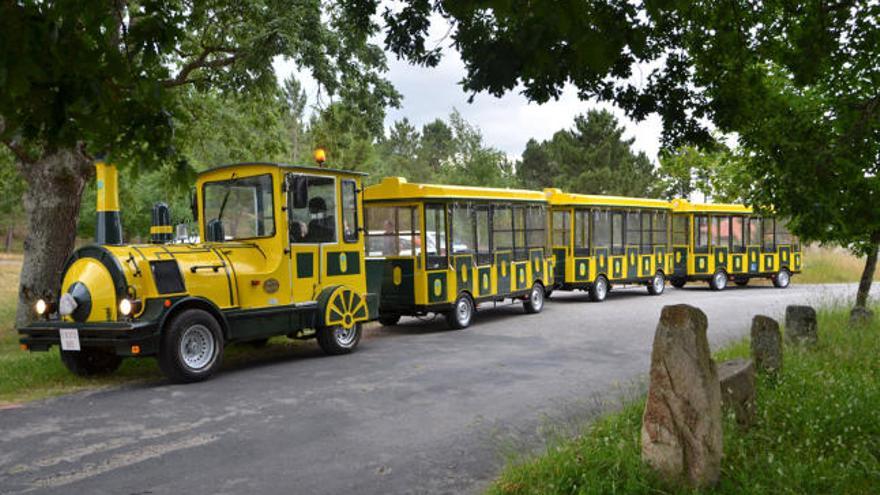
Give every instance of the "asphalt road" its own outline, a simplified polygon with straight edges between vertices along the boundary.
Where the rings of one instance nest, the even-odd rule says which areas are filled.
[[[853,285],[799,286],[796,282],[786,291],[767,287],[731,288],[719,294],[699,286],[677,290],[670,288],[660,297],[647,296],[643,287],[612,291],[606,303],[588,303],[583,293],[556,293],[540,315],[525,315],[520,304],[481,308],[469,330],[447,331],[440,318],[432,322],[407,319],[398,327],[369,329],[356,354],[327,358],[311,343],[292,357],[225,371],[209,382],[191,385],[152,384],[64,396],[0,412],[0,493],[118,494],[325,493],[455,493],[479,491],[494,477],[508,456],[536,451],[548,437],[564,433],[639,388],[649,364],[651,342],[662,305],[688,302],[707,312],[712,345],[746,334],[752,316],[759,313],[780,317],[786,304],[826,302],[855,295]]]

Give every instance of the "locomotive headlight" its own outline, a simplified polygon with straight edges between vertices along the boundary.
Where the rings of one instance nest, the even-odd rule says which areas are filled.
[[[133,304],[129,299],[125,298],[120,301],[119,306],[119,312],[124,316],[129,316],[133,309]]]
[[[34,309],[37,315],[42,316],[45,314],[48,308],[48,305],[45,300],[41,299],[38,299],[34,306]]]

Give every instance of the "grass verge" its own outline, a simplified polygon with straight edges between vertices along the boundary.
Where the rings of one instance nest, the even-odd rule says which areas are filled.
[[[704,493],[730,494],[751,493],[826,493],[849,494],[874,493],[880,484],[880,324],[876,321],[867,328],[849,329],[847,309],[831,308],[819,312],[820,344],[812,350],[785,349],[783,376],[775,383],[763,376],[758,378],[758,425],[747,431],[738,430],[730,416],[725,418],[722,477],[720,485]],[[693,493],[668,486],[654,476],[640,461],[639,433],[644,402],[644,398],[585,427],[580,436],[551,444],[545,453],[536,458],[513,460],[489,489],[489,494]],[[739,341],[715,353],[718,360],[749,356],[748,341]]]

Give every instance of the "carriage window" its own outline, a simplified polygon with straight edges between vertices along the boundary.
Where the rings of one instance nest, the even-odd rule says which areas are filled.
[[[624,254],[625,250],[624,241],[624,213],[619,211],[611,213],[612,220],[611,237],[612,241],[611,246],[611,250],[612,254]]]
[[[787,227],[785,219],[777,219],[776,224],[775,232],[776,238],[776,244],[781,245],[788,245],[792,244],[792,237]]]
[[[761,243],[762,236],[761,219],[754,217],[749,219],[747,230],[748,231],[747,242],[748,246],[759,246]]]
[[[640,253],[652,253],[652,214],[649,212],[643,212],[641,216],[641,232]]]
[[[420,224],[416,207],[365,207],[366,221],[366,246],[367,256],[416,256],[420,254]]]
[[[689,229],[689,215],[673,215],[673,245],[688,245]]]
[[[745,225],[744,220],[742,216],[735,216],[731,218],[731,234],[732,252],[739,253],[745,252],[745,233],[744,229]]]
[[[470,204],[454,204],[452,210],[452,218],[451,222],[452,236],[452,248],[454,254],[461,253],[472,253],[475,245],[474,238],[475,232],[474,219]]]
[[[528,258],[528,252],[526,248],[526,232],[525,227],[526,215],[526,211],[524,207],[513,207],[513,225],[514,247],[514,258],[517,260],[523,260]]]
[[[477,263],[482,264],[491,263],[492,256],[491,254],[490,237],[489,206],[477,206],[475,210],[476,229]]]
[[[546,209],[542,206],[533,206],[528,208],[526,221],[527,241],[528,248],[546,248]]]
[[[669,214],[666,212],[656,212],[653,214],[652,227],[653,236],[652,245],[656,247],[657,246],[666,247],[668,242],[668,222]],[[686,234],[683,238],[686,244]]]
[[[639,211],[630,211],[626,213],[626,235],[625,242],[627,246],[637,246],[640,244],[641,222],[641,216]]]
[[[574,254],[580,256],[590,256],[589,217],[590,212],[587,210],[575,210],[575,229],[574,250]]]
[[[495,252],[502,251],[509,251],[513,249],[512,216],[510,207],[503,207],[495,206],[493,213],[493,220],[492,224],[493,230],[493,248]]]
[[[570,211],[554,211],[552,216],[553,226],[553,246],[568,246],[569,242],[570,222]]]
[[[775,237],[774,233],[775,221],[773,218],[763,218],[763,236],[762,249],[765,251],[775,251],[776,247]]]
[[[730,242],[730,224],[729,217],[713,216],[712,219],[712,243],[713,247],[729,248]]]
[[[359,235],[358,229],[357,206],[357,186],[355,181],[348,179],[342,181],[342,207],[343,229],[343,238],[345,242],[350,243],[357,242]]]
[[[425,250],[427,257],[426,268],[439,268],[447,266],[446,227],[446,213],[444,205],[425,205]]]
[[[611,213],[606,210],[599,210],[594,212],[593,233],[593,246],[599,248],[609,248],[611,245]]]
[[[310,176],[298,176],[305,178],[307,197],[306,207],[296,208],[296,191],[291,190],[288,197],[288,204],[290,227],[290,243],[331,243],[336,242],[336,214],[337,210],[336,199],[336,180],[332,177]]]
[[[704,253],[708,252],[709,238],[709,218],[706,216],[694,216],[694,234],[695,238],[694,243],[694,248],[695,252],[700,252]]]
[[[272,180],[271,176],[267,174],[258,176],[205,183],[203,191],[204,203],[204,214],[208,224],[213,223],[222,225],[223,240],[231,240],[273,236],[275,231]]]

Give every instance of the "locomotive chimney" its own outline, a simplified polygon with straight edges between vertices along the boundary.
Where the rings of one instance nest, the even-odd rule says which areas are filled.
[[[95,242],[100,245],[105,244],[114,245],[122,244],[122,229],[119,210],[118,189],[118,174],[115,165],[99,160],[95,163],[96,171],[96,219]]]

